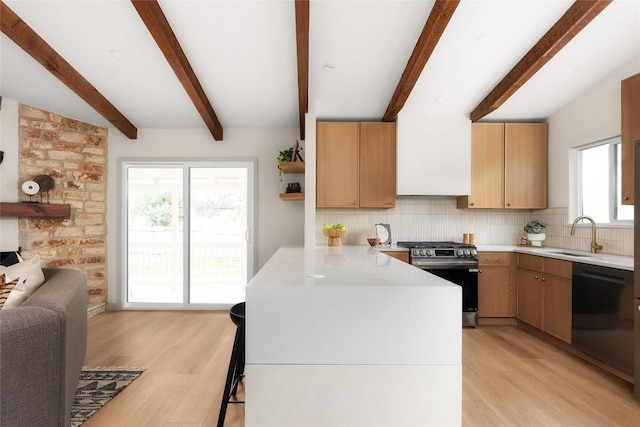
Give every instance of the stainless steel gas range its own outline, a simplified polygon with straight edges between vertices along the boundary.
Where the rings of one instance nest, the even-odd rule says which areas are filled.
[[[433,242],[397,242],[398,246],[410,248],[410,264],[427,271],[462,287],[462,326],[467,327],[476,327],[477,323],[478,299],[478,266],[477,249],[474,245],[445,241],[437,241]]]

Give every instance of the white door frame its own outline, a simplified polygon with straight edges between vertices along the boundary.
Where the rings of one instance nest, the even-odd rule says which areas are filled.
[[[184,295],[182,303],[151,303],[131,302],[127,301],[127,269],[128,220],[127,216],[128,208],[128,189],[127,172],[129,168],[136,167],[161,168],[184,168],[184,183],[185,207],[189,205],[189,172],[191,168],[222,168],[247,168],[247,230],[246,234],[247,248],[247,283],[255,274],[257,255],[257,191],[257,160],[253,158],[249,159],[205,159],[199,160],[187,159],[161,160],[150,158],[124,158],[119,160],[119,188],[121,193],[119,211],[120,218],[119,227],[119,245],[121,253],[118,259],[118,273],[121,283],[118,287],[117,303],[122,309],[149,310],[228,310],[232,304],[220,303],[188,303],[189,286],[186,286],[189,272],[189,252],[190,242],[189,233],[184,233],[184,266],[185,282],[183,283]],[[185,229],[189,230],[188,215],[185,215],[184,222]]]

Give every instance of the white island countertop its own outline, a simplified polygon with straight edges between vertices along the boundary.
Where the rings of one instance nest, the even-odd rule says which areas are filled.
[[[246,290],[246,425],[311,426],[336,425],[422,425],[461,425],[461,287],[367,247],[357,246],[308,248],[280,248],[249,283]]]

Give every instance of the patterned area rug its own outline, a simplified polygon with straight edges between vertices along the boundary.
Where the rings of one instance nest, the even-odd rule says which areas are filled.
[[[72,409],[70,427],[74,427],[79,426],[131,383],[146,369],[142,368],[116,367],[84,367],[82,370]]]

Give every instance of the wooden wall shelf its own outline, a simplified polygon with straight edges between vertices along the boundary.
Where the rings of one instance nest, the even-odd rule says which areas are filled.
[[[304,173],[305,171],[305,163],[303,162],[280,162],[279,165],[283,173]]]
[[[305,198],[305,193],[280,193],[280,198],[284,201],[293,201],[304,200]]]
[[[70,217],[70,205],[68,204],[31,203],[8,203],[0,202],[0,217]]]

